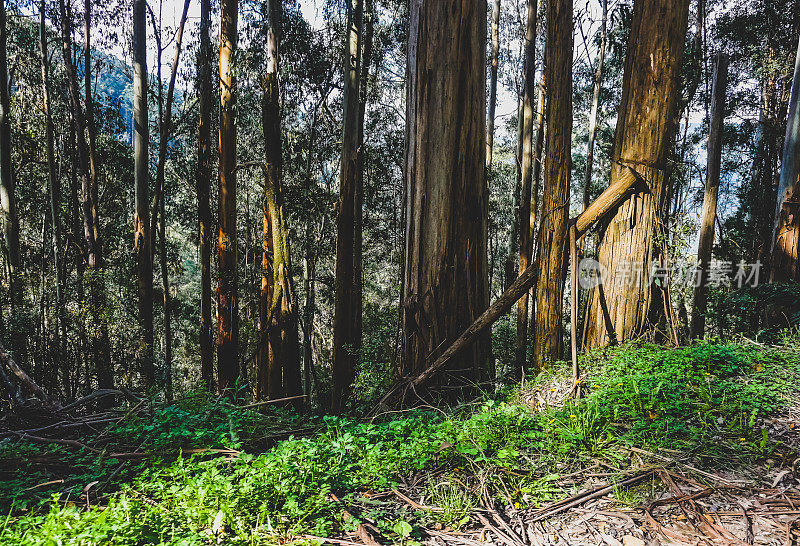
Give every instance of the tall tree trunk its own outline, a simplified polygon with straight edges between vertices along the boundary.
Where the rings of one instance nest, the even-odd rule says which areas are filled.
[[[306,403],[310,403],[312,391],[313,363],[313,343],[314,323],[316,307],[316,268],[319,238],[312,229],[315,223],[311,222],[306,225],[304,268],[304,287],[305,297],[303,315],[303,362],[304,370]],[[310,188],[312,184],[312,161],[315,151],[317,114],[317,108],[312,113],[308,148],[305,169],[305,178]],[[324,233],[325,223],[325,216],[322,214],[320,233]]]
[[[598,248],[598,260],[607,273],[603,283],[590,293],[586,338],[587,347],[602,346],[609,342],[610,337],[601,303],[603,296],[606,301],[613,335],[620,341],[636,337],[645,329],[651,298],[650,269],[655,251],[654,232],[660,219],[665,194],[664,181],[673,132],[679,75],[687,28],[688,0],[636,0],[624,72],[622,96],[612,159],[611,186],[625,186],[622,182],[629,179],[639,180],[639,189],[622,203],[607,223]]]
[[[281,179],[282,169],[282,152],[279,72],[279,50],[282,27],[282,11],[281,0],[270,0],[268,4],[270,26],[267,33],[266,53],[267,57],[267,69],[262,81],[263,92],[262,105],[262,128],[265,146],[265,188],[263,200],[262,278],[259,309],[258,394],[261,399],[276,399],[286,396],[295,396],[301,393],[300,353],[298,335],[297,305],[291,274],[291,262],[288,231],[283,211],[283,200]]]
[[[444,348],[488,307],[487,237],[488,193],[485,175],[486,102],[485,91],[486,0],[411,0],[408,71],[406,183],[406,240],[402,318],[403,374],[412,375],[426,369]],[[454,377],[473,381],[485,375],[491,337],[485,332],[476,339],[451,373]]]
[[[201,378],[208,387],[214,386],[212,338],[212,317],[211,278],[212,222],[210,203],[210,194],[212,170],[211,131],[212,119],[212,59],[213,53],[211,43],[211,0],[201,0],[200,33],[200,47],[197,61],[199,101],[198,152],[198,162],[195,180],[198,202],[198,231],[201,279],[201,292],[199,344],[201,363]]]
[[[175,54],[168,84],[166,103],[160,125],[160,135],[159,152],[156,173],[156,190],[160,197],[158,206],[160,214],[159,223],[160,257],[160,269],[162,281],[164,324],[164,341],[165,355],[164,359],[165,373],[165,390],[169,401],[172,397],[172,346],[170,288],[168,276],[167,257],[165,190],[165,170],[168,148],[172,127],[172,109],[174,101],[174,92],[182,45],[183,34],[191,0],[185,0],[175,40]]]
[[[365,161],[366,149],[364,138],[364,130],[366,110],[368,99],[370,66],[372,62],[374,33],[374,28],[376,13],[373,0],[365,0],[364,31],[364,39],[361,45],[361,59],[359,89],[358,153],[357,180],[354,207],[354,253],[353,257],[354,267],[353,302],[354,323],[353,332],[353,345],[355,354],[361,354],[363,342],[363,291],[364,287],[363,272],[363,261],[364,183],[366,171]]]
[[[15,192],[15,182],[12,167],[12,153],[10,107],[10,93],[8,81],[7,44],[7,29],[5,0],[0,0],[0,217],[4,240],[4,251],[9,275],[12,305],[17,305],[21,303],[21,281],[18,277],[20,262],[19,239],[19,221],[17,212]]]
[[[596,131],[598,119],[599,101],[601,89],[607,39],[607,32],[608,0],[602,0],[601,44],[597,59],[597,64],[594,76],[592,103],[589,119],[587,154],[585,178],[584,178],[583,211],[590,205],[591,185],[596,135]]]
[[[45,0],[41,0],[39,10],[40,65],[42,78],[42,88],[43,110],[45,115],[46,147],[50,204],[50,219],[52,227],[52,246],[54,267],[56,279],[56,342],[57,354],[61,360],[60,370],[66,398],[71,398],[72,394],[70,383],[68,361],[64,345],[65,337],[64,287],[64,274],[61,261],[61,245],[62,237],[60,217],[61,185],[56,169],[55,150],[55,134],[52,114],[49,83],[49,64],[47,43],[46,8]]]
[[[549,0],[547,4],[547,44],[545,54],[545,65],[547,69],[546,103],[547,137],[545,152],[543,204],[537,252],[538,274],[536,297],[534,364],[540,369],[552,361],[560,359],[563,353],[562,332],[562,309],[566,261],[565,254],[569,208],[569,186],[571,166],[572,100],[573,7],[572,0]]]
[[[236,126],[235,122],[236,82],[233,63],[238,39],[238,0],[220,0],[220,97],[219,120],[219,176],[218,241],[219,275],[217,288],[218,312],[217,353],[219,389],[223,392],[234,387],[239,375],[239,349],[237,247],[236,178]]]
[[[340,192],[338,204],[336,256],[336,282],[333,333],[333,378],[331,411],[336,414],[342,410],[350,393],[355,376],[357,357],[355,353],[357,333],[354,328],[356,307],[354,303],[355,283],[355,233],[358,176],[359,121],[361,46],[361,36],[363,29],[363,0],[348,0],[348,23],[344,57],[343,128],[340,180]]]
[[[780,175],[775,227],[774,228],[775,236],[772,247],[772,279],[782,281],[800,281],[800,269],[798,247],[800,243],[800,220],[798,216],[800,197],[798,177],[800,177],[800,43],[797,54],[791,93]]]
[[[139,368],[146,386],[151,387],[155,385],[155,370],[153,358],[153,288],[152,235],[150,225],[149,194],[149,122],[147,100],[148,89],[147,74],[146,0],[135,0],[133,7],[134,100],[134,148],[135,182],[134,251],[136,251],[139,325],[141,333],[140,346],[138,352]]]
[[[536,88],[536,76],[535,65],[537,17],[537,0],[527,0],[527,17],[524,56],[522,112],[522,130],[520,136],[520,168],[521,188],[520,205],[518,210],[519,240],[518,275],[522,274],[530,264],[531,258],[533,229],[535,228],[535,208],[531,207],[534,160],[534,104]],[[526,293],[517,304],[517,326],[515,376],[518,380],[522,378],[527,358],[529,301]]]
[[[72,243],[71,247],[74,251],[76,274],[75,299],[79,304],[81,310],[75,318],[77,329],[76,357],[75,390],[76,394],[81,385],[88,386],[88,378],[89,360],[86,356],[86,325],[85,316],[81,302],[85,302],[85,257],[81,208],[80,198],[79,167],[79,159],[76,138],[76,124],[74,112],[70,111],[69,135],[66,144],[66,154],[72,165],[69,175],[70,189],[71,231]],[[81,366],[86,376],[86,381],[81,376]]]
[[[518,96],[518,103],[517,114],[518,118],[517,129],[517,139],[515,155],[515,164],[516,168],[514,192],[512,201],[513,205],[512,223],[508,251],[505,257],[503,276],[504,289],[507,289],[518,277],[517,265],[519,253],[519,243],[520,219],[519,212],[521,204],[522,183],[522,160],[524,117],[523,99],[522,94],[525,92],[521,90]]]
[[[722,136],[725,114],[725,107],[729,60],[726,54],[718,53],[714,63],[711,115],[707,148],[707,168],[705,193],[701,219],[697,261],[699,268],[699,278],[695,288],[693,310],[690,332],[691,337],[695,338],[704,336],[707,301],[707,284],[714,240],[716,214],[720,180],[722,141]]]
[[[488,109],[487,128],[486,159],[486,168],[490,170],[492,163],[497,95],[500,43],[499,31],[500,25],[501,0],[493,0],[492,18],[491,27],[491,49],[490,72],[490,89]],[[534,37],[535,35],[535,25],[534,27]]]
[[[94,132],[88,129],[88,118],[84,114],[75,66],[72,55],[71,16],[66,0],[59,0],[62,28],[62,50],[76,138],[77,158],[77,167],[81,189],[81,202],[86,263],[89,270],[89,288],[91,301],[92,327],[92,348],[94,369],[100,388],[112,388],[113,383],[108,332],[104,311],[105,303],[105,290],[102,274],[102,255],[100,242],[97,237],[100,229],[96,226],[98,211],[95,199],[97,193],[90,159],[93,154],[86,137],[88,132],[90,136]],[[84,49],[85,65],[91,74],[91,62]],[[90,22],[90,12],[86,12],[86,21]],[[91,94],[85,99],[91,104]],[[87,32],[91,28],[87,23]],[[91,84],[87,88],[91,92]]]

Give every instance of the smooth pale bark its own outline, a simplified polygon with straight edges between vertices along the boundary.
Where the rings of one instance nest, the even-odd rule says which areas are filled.
[[[606,345],[612,336],[621,341],[636,337],[645,330],[651,299],[651,269],[655,248],[655,229],[660,219],[665,193],[665,174],[672,138],[680,70],[688,19],[688,0],[637,0],[634,4],[632,27],[625,64],[622,95],[614,146],[610,187],[628,191],[631,178],[641,181],[636,191],[621,204],[605,227],[598,249],[598,260],[607,273],[603,284],[590,292],[586,330],[586,346],[593,347]],[[605,296],[612,329],[611,335],[600,302]]]
[[[772,280],[787,281],[791,280],[796,281],[800,280],[800,268],[798,250],[800,243],[800,219],[798,215],[800,200],[798,193],[800,172],[800,43],[798,48],[791,93],[778,190],[778,200],[776,212],[775,236],[772,251]]]
[[[48,175],[48,186],[50,202],[50,218],[52,229],[52,241],[53,263],[56,279],[56,323],[57,349],[62,357],[65,355],[64,342],[65,338],[64,275],[61,258],[61,246],[62,236],[60,214],[61,190],[61,182],[57,172],[55,156],[55,133],[51,107],[49,65],[45,8],[45,0],[41,0],[39,11],[40,65],[42,80],[42,100],[45,117],[45,127],[46,151]],[[62,358],[62,365],[61,370],[63,387],[68,398],[72,396],[67,358]]]
[[[263,217],[262,250],[262,276],[259,303],[258,398],[274,400],[301,394],[300,352],[298,334],[297,302],[291,275],[291,261],[288,230],[283,211],[281,122],[279,76],[279,49],[281,33],[282,11],[281,0],[269,0],[269,25],[266,44],[267,70],[262,79],[263,94],[262,101],[262,128],[265,146],[265,188],[262,205]]]
[[[315,375],[313,371],[313,347],[314,325],[316,310],[316,269],[319,245],[322,235],[325,231],[325,222],[326,216],[322,214],[319,235],[313,232],[316,223],[307,223],[305,239],[305,254],[303,268],[304,291],[305,295],[303,314],[303,361],[305,382],[304,387],[305,400],[310,402]],[[312,163],[315,153],[318,111],[321,100],[312,113],[305,168],[305,179],[310,188],[313,182]]]
[[[75,67],[72,56],[71,15],[67,3],[63,0],[59,0],[62,36],[62,55],[67,79],[69,96],[76,141],[76,165],[81,193],[81,205],[83,221],[84,258],[88,271],[88,277],[91,302],[92,328],[92,348],[94,372],[97,377],[99,388],[113,388],[113,374],[111,366],[110,344],[104,310],[106,296],[102,273],[102,248],[98,238],[99,230],[97,225],[98,211],[96,200],[97,194],[91,159],[93,153],[90,145],[93,132],[88,126],[90,118],[85,116]],[[90,10],[85,13],[87,23],[86,30],[89,34],[86,39],[90,44]],[[91,57],[84,55],[85,65],[91,75]],[[83,99],[89,107],[92,103],[91,94]],[[87,88],[91,92],[91,84]],[[90,137],[87,143],[87,133]]]
[[[523,73],[522,120],[519,150],[521,188],[520,203],[517,213],[518,218],[519,236],[518,274],[522,274],[530,264],[531,258],[536,209],[532,205],[532,187],[534,164],[534,104],[536,88],[536,74],[535,67],[537,16],[537,0],[528,0]],[[515,376],[518,380],[522,379],[527,358],[529,303],[527,293],[518,301],[517,314]]]
[[[134,160],[135,174],[134,249],[137,265],[138,308],[141,337],[138,353],[139,366],[145,385],[152,387],[155,382],[155,371],[153,359],[153,286],[152,235],[150,225],[149,194],[149,135],[147,66],[146,61],[147,48],[146,25],[146,0],[135,0],[133,6],[133,43],[134,131]]]
[[[547,111],[546,120],[547,139],[545,150],[543,201],[537,253],[538,275],[536,290],[534,365],[540,369],[552,361],[560,359],[563,353],[562,332],[562,317],[564,282],[566,276],[564,254],[566,244],[569,209],[569,189],[571,161],[572,103],[572,62],[573,40],[572,26],[573,12],[572,0],[550,0],[547,4],[547,45],[545,53],[545,64],[547,68],[546,104]]]
[[[223,392],[233,388],[239,376],[239,346],[237,246],[236,169],[236,128],[235,117],[236,95],[236,82],[233,59],[238,39],[238,0],[220,0],[220,50],[219,157],[218,239],[217,244],[219,265],[217,291],[218,329],[216,338],[219,390]]]
[[[697,263],[699,268],[699,278],[694,293],[693,311],[690,332],[691,338],[702,337],[705,331],[705,319],[707,307],[707,282],[714,241],[716,216],[720,179],[722,143],[722,134],[724,123],[729,60],[726,54],[720,53],[715,56],[713,75],[711,116],[707,148],[707,166],[706,185],[701,220],[701,226],[698,245]]]
[[[494,0],[493,4],[491,24],[491,48],[490,71],[490,87],[487,124],[486,165],[487,169],[491,168],[493,157],[493,150],[497,94],[500,42],[499,32],[500,24],[501,0]]]
[[[363,4],[361,0],[348,0],[348,24],[344,55],[343,129],[337,225],[335,302],[333,332],[333,380],[331,398],[331,411],[336,414],[342,410],[350,393],[355,376],[355,367],[357,359],[356,347],[360,342],[360,332],[356,332],[356,306],[354,302],[355,282],[355,238],[356,208],[359,178],[358,174],[360,71],[361,62],[360,43],[363,26]]]
[[[488,193],[485,177],[486,67],[486,0],[412,0],[410,4],[410,26],[408,56],[408,73],[406,183],[406,241],[402,304],[402,373],[409,376],[421,372],[466,328],[488,307],[487,235]],[[452,378],[472,381],[485,375],[490,342],[488,334],[482,333],[450,371]]]
[[[503,280],[506,290],[514,281],[518,276],[517,266],[519,251],[519,232],[520,228],[519,215],[522,187],[522,170],[521,166],[523,133],[523,108],[522,95],[518,95],[518,103],[517,114],[518,118],[517,129],[517,142],[515,154],[516,173],[513,197],[513,203],[512,224],[508,252],[505,258]]]
[[[19,246],[19,222],[16,205],[15,186],[11,155],[12,151],[10,113],[10,91],[8,85],[7,41],[6,14],[5,0],[0,0],[0,219],[3,232],[4,244],[3,252],[5,256],[9,276],[12,305],[20,304],[21,300],[21,282],[18,278],[20,261]]]
[[[200,44],[197,62],[199,106],[198,145],[198,162],[195,178],[198,206],[198,241],[200,260],[201,282],[201,294],[199,340],[199,347],[201,362],[201,377],[205,385],[210,388],[214,386],[212,327],[211,267],[212,237],[212,219],[210,203],[211,180],[213,165],[211,142],[212,108],[212,59],[213,53],[211,39],[211,0],[200,0],[201,7],[200,16]]]
[[[599,101],[602,82],[607,40],[607,30],[608,0],[602,0],[601,44],[597,59],[597,65],[594,76],[592,103],[589,119],[587,154],[585,175],[584,182],[583,205],[583,210],[587,209],[590,203],[591,182],[592,178],[597,123],[598,119]]]

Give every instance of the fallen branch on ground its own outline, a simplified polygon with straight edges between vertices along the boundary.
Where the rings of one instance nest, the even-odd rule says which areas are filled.
[[[640,471],[633,475],[615,484],[614,483],[585,492],[562,500],[544,507],[534,512],[533,511],[531,522],[541,521],[548,518],[594,499],[601,497],[611,492],[620,487],[628,487],[636,484],[653,475],[654,469]]]

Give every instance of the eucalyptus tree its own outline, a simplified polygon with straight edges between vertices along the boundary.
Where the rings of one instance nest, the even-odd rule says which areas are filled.
[[[626,180],[638,180],[637,189],[622,203],[605,223],[598,249],[598,261],[607,273],[603,283],[594,288],[590,294],[585,340],[588,347],[602,346],[614,340],[627,340],[639,335],[645,328],[651,301],[651,266],[658,237],[657,229],[664,205],[667,158],[671,147],[681,63],[685,42],[688,18],[688,0],[635,0],[632,23],[625,61],[622,95],[613,151],[613,163],[610,186],[615,186]]]
[[[238,264],[236,159],[237,143],[236,112],[237,90],[234,62],[238,39],[238,0],[220,0],[220,50],[219,79],[220,87],[219,110],[219,185],[217,250],[219,263],[219,275],[217,287],[217,302],[218,324],[216,341],[219,389],[223,392],[234,388],[240,372],[239,359]]]
[[[486,148],[486,0],[413,0],[410,4],[408,57],[407,135],[405,216],[406,220],[405,263],[401,301],[402,373],[409,376],[425,370],[442,350],[488,307],[487,218],[488,208],[485,170]],[[490,336],[484,334],[468,347],[451,375],[472,381],[486,375]]]
[[[572,0],[548,0],[546,9],[547,27],[545,62],[547,69],[546,96],[546,133],[542,213],[537,251],[538,277],[536,284],[536,296],[534,364],[540,368],[562,357],[562,317],[564,282],[566,276],[564,255],[569,211],[569,191],[571,167],[573,12]]]

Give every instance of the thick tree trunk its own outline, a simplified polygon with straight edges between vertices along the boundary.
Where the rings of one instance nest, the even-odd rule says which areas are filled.
[[[666,164],[672,138],[679,75],[688,19],[688,0],[637,0],[634,4],[634,13],[624,72],[622,101],[620,106],[614,147],[611,188],[632,177],[640,180],[642,187],[621,204],[615,215],[607,222],[598,250],[598,260],[607,273],[603,283],[590,293],[586,338],[588,348],[607,344],[610,338],[600,301],[605,296],[614,334],[619,341],[635,338],[645,329],[651,298],[651,266],[654,254],[654,232],[660,219],[665,192],[664,184]]]
[[[540,369],[552,361],[560,359],[563,353],[562,332],[562,311],[566,261],[563,256],[566,244],[569,209],[569,187],[571,163],[572,102],[572,62],[573,40],[572,21],[573,9],[572,0],[550,0],[547,4],[547,45],[545,55],[547,70],[546,103],[547,113],[543,201],[537,253],[538,275],[536,293],[534,364]]]
[[[333,379],[331,405],[332,412],[337,413],[342,410],[349,396],[355,376],[355,368],[357,360],[356,347],[360,342],[360,332],[356,332],[355,277],[355,229],[356,217],[361,211],[356,211],[359,190],[357,186],[359,181],[358,173],[360,73],[361,60],[360,43],[363,26],[363,0],[348,0],[348,26],[344,57],[343,131],[337,225],[336,282],[333,333]]]
[[[60,214],[61,190],[61,183],[56,169],[55,150],[55,135],[51,104],[49,81],[49,63],[47,43],[46,8],[45,0],[41,0],[39,11],[40,21],[39,30],[43,109],[45,116],[48,180],[50,203],[50,219],[52,227],[52,240],[53,262],[56,280],[56,349],[61,361],[60,371],[62,375],[62,382],[66,397],[72,397],[68,364],[64,345],[65,337],[64,274],[61,258],[62,246],[62,236]]]
[[[282,12],[280,0],[270,0],[269,5],[270,26],[267,33],[267,71],[263,77],[262,126],[265,148],[265,190],[263,200],[262,277],[259,310],[258,395],[262,399],[277,399],[301,394],[300,353],[298,335],[297,305],[292,281],[288,231],[283,213],[283,198],[281,184],[282,153],[279,75],[279,47],[281,34]]]
[[[212,59],[213,53],[211,43],[211,0],[201,0],[200,37],[200,47],[197,61],[199,101],[198,152],[198,162],[195,181],[198,201],[198,231],[201,279],[201,293],[199,343],[201,363],[201,376],[204,383],[210,388],[214,385],[212,338],[211,255],[213,243],[212,234],[212,218],[210,204],[210,194],[213,158],[211,148],[212,102]]]
[[[713,77],[711,115],[707,148],[707,168],[705,193],[701,219],[701,226],[699,238],[697,261],[699,268],[699,277],[694,293],[693,311],[690,332],[692,338],[703,337],[705,330],[705,320],[707,304],[707,284],[714,240],[716,214],[720,180],[722,141],[722,136],[725,114],[725,106],[728,71],[728,56],[721,52],[715,59]]]
[[[17,212],[15,192],[15,182],[12,167],[12,153],[10,107],[10,92],[8,84],[7,36],[5,0],[0,0],[0,217],[4,240],[4,251],[9,275],[12,305],[18,305],[21,301],[21,281],[18,277],[20,264],[19,237],[19,221]]]
[[[496,109],[498,78],[500,43],[500,38],[499,36],[500,24],[501,0],[493,0],[492,18],[491,27],[491,48],[490,71],[490,89],[488,109],[487,128],[486,157],[486,169],[491,168],[493,156],[493,151]]]
[[[236,82],[233,58],[237,47],[238,33],[238,0],[220,0],[220,94],[219,117],[219,193],[218,216],[218,242],[219,276],[217,288],[218,312],[217,353],[219,389],[223,392],[234,387],[239,375],[239,346],[237,249],[236,166],[236,126],[235,122]]]
[[[153,284],[152,237],[150,225],[149,193],[149,123],[147,101],[148,92],[146,55],[147,51],[146,28],[146,0],[135,0],[133,7],[134,100],[134,149],[135,183],[134,250],[136,254],[137,266],[138,308],[141,339],[138,351],[139,368],[146,386],[151,387],[155,384],[155,371],[153,357]]]
[[[406,183],[406,241],[402,307],[403,375],[416,374],[428,367],[431,361],[488,307],[487,234],[488,195],[485,177],[485,125],[486,121],[485,78],[486,0],[411,0],[408,73]],[[453,376],[473,381],[485,375],[490,346],[489,333],[483,333],[452,371]]]
[[[524,53],[522,114],[522,130],[520,136],[519,156],[520,167],[521,189],[520,204],[517,212],[519,229],[518,274],[522,274],[530,264],[536,211],[532,204],[532,187],[534,163],[534,104],[536,88],[535,57],[536,50],[537,8],[537,0],[528,0],[526,31]],[[517,318],[515,376],[518,380],[522,379],[527,358],[529,302],[526,293],[517,304]]]
[[[778,192],[778,200],[776,213],[775,236],[772,249],[772,279],[782,281],[800,281],[800,269],[798,249],[800,242],[800,219],[797,214],[800,210],[800,193],[798,193],[800,172],[800,45],[799,43],[796,59],[782,160]]]
[[[583,205],[583,210],[589,207],[590,201],[596,131],[598,119],[599,101],[603,75],[607,37],[607,32],[608,0],[602,0],[601,44],[597,59],[597,64],[594,75],[592,104],[589,119],[587,154],[585,175],[584,182]]]

